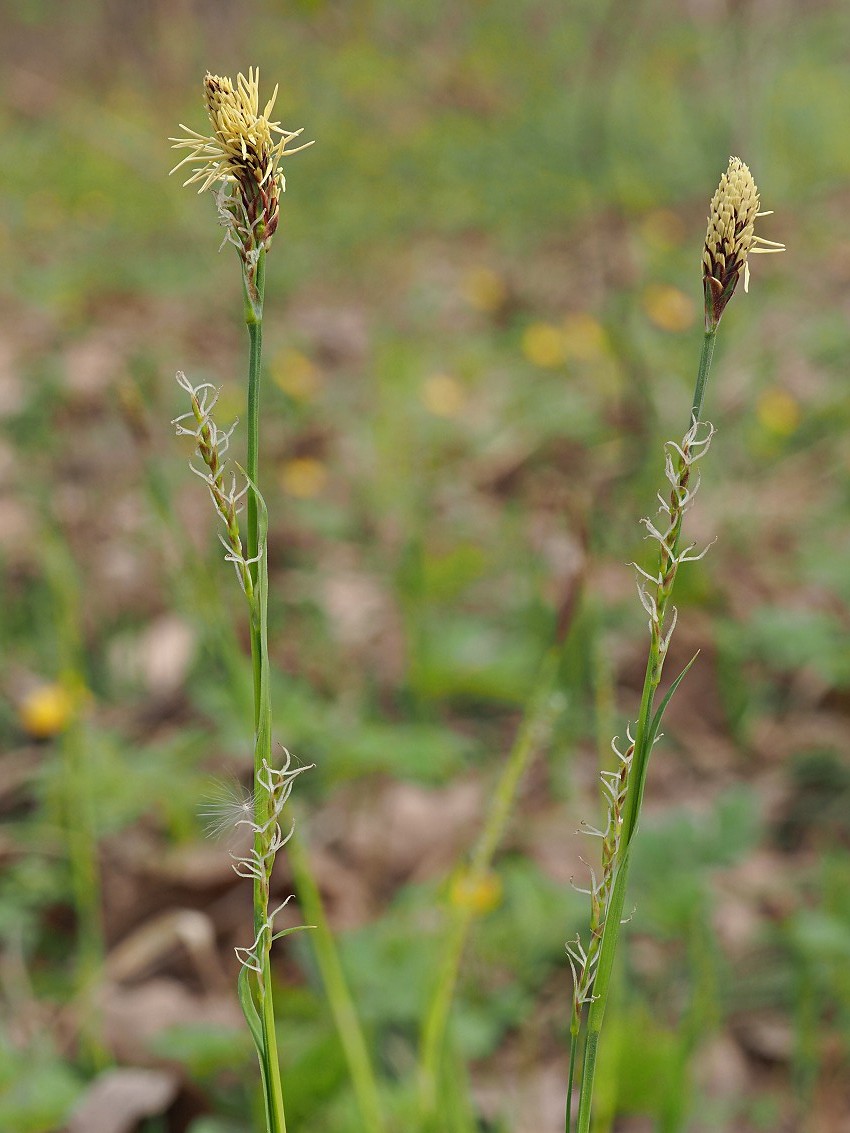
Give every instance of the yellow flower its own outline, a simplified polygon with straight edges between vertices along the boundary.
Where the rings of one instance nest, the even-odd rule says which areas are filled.
[[[526,358],[535,365],[545,368],[553,368],[563,364],[566,356],[566,347],[565,336],[561,328],[545,322],[535,322],[528,326],[522,335],[522,350]]]
[[[565,355],[578,361],[591,362],[597,361],[606,355],[608,344],[605,329],[595,317],[586,312],[578,312],[566,316],[563,323],[562,338]]]
[[[504,305],[509,295],[504,279],[491,269],[484,267],[478,267],[471,270],[465,278],[463,288],[465,296],[470,305],[477,310],[490,314],[498,312]]]
[[[294,349],[286,349],[276,356],[271,365],[272,378],[281,390],[296,401],[309,402],[317,395],[322,383],[321,374],[317,366],[306,354]]]
[[[454,908],[466,909],[476,915],[483,915],[498,907],[502,898],[502,884],[497,874],[490,872],[480,877],[476,877],[468,871],[457,875],[452,882],[449,894],[449,901]]]
[[[640,234],[644,241],[652,251],[668,254],[673,249],[681,245],[686,235],[685,225],[677,213],[669,209],[657,209],[647,214],[640,223]]]
[[[60,733],[66,729],[74,714],[76,707],[76,699],[69,690],[59,683],[39,685],[26,695],[19,705],[18,713],[21,726],[33,739],[47,739]]]
[[[650,320],[661,329],[670,332],[681,332],[688,329],[694,321],[694,304],[691,298],[672,286],[657,284],[646,287],[643,296],[643,306]]]
[[[313,144],[308,142],[293,149],[287,148],[303,131],[287,131],[271,118],[278,91],[277,85],[261,114],[259,108],[259,69],[251,68],[247,77],[239,73],[235,87],[230,78],[207,74],[204,81],[205,102],[212,128],[212,135],[204,135],[181,124],[188,137],[170,139],[175,149],[189,149],[189,153],[172,169],[172,173],[188,163],[197,163],[184,185],[200,183],[199,193],[220,182],[225,193],[220,202],[222,221],[228,228],[228,238],[247,251],[266,248],[277,226],[280,196],[286,187],[281,160]]]
[[[794,433],[800,424],[802,415],[799,403],[789,392],[778,387],[773,387],[764,391],[759,397],[756,408],[758,419],[764,430],[778,437],[787,437]]]
[[[771,214],[759,211],[760,200],[757,187],[747,166],[738,157],[730,157],[728,166],[711,201],[703,258],[706,329],[710,330],[717,326],[724,310],[736,287],[740,273],[744,272],[744,290],[748,290],[749,274],[748,257],[749,253],[785,251],[784,245],[754,235],[754,223],[758,217]]]
[[[449,418],[456,416],[462,410],[465,400],[465,393],[461,384],[452,376],[442,373],[438,373],[430,376],[424,381],[421,392],[421,399],[426,408],[435,416]]]
[[[286,493],[297,498],[310,499],[319,495],[327,482],[327,468],[322,462],[315,458],[309,457],[300,457],[288,461],[281,467],[280,474],[281,486]]]

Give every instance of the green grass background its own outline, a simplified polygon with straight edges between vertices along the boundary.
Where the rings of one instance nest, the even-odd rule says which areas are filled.
[[[446,877],[471,841],[564,599],[587,577],[562,669],[563,707],[548,751],[529,776],[498,866],[502,901],[477,923],[453,1024],[459,1098],[471,1084],[479,1129],[547,1132],[565,1059],[569,978],[562,944],[587,921],[583,900],[567,884],[585,846],[572,832],[599,817],[593,777],[611,736],[636,709],[645,626],[626,561],[646,558],[638,524],[661,482],[661,442],[683,431],[700,341],[700,251],[708,202],[731,152],[748,162],[773,215],[760,230],[789,252],[753,262],[750,294],[737,296],[725,316],[706,411],[718,429],[692,525],[693,538],[719,543],[681,578],[676,654],[703,653],[676,699],[652,769],[621,980],[601,1075],[598,1129],[826,1130],[847,1101],[850,926],[848,834],[848,398],[848,11],[843,4],[602,2],[164,3],[4,1],[0,189],[0,491],[2,804],[0,918],[7,1025],[0,1027],[0,1128],[49,1133],[117,1053],[97,1018],[73,1007],[124,938],[162,910],[219,902],[234,887],[220,880],[193,897],[187,875],[138,865],[212,853],[196,811],[210,774],[246,766],[247,684],[241,610],[202,495],[168,423],[183,407],[173,371],[222,385],[221,421],[241,414],[244,343],[236,259],[219,245],[212,200],[181,189],[167,140],[181,122],[202,130],[201,77],[261,66],[262,94],[279,81],[278,115],[317,143],[286,166],[288,189],[268,266],[263,461],[270,516],[276,738],[316,768],[298,781],[306,824],[361,899],[352,912],[323,873],[345,963],[380,1069],[392,1129],[416,1128],[411,1073],[447,902]],[[281,947],[281,1037],[293,1129],[358,1129],[342,1058],[306,939]],[[253,1068],[244,1034],[199,1024],[159,1032],[144,1059],[183,1066],[197,1112],[148,1120],[144,1132],[238,1133],[252,1128]],[[87,688],[86,708],[64,734],[35,746],[18,713],[32,682],[63,679]],[[431,817],[426,862],[394,861],[383,827],[412,798]],[[241,924],[215,912],[216,943],[229,976]],[[293,461],[307,461],[317,478],[314,495],[292,495]],[[106,957],[80,927],[105,910]],[[446,1129],[472,1129],[460,1100],[446,1098]],[[171,682],[156,675],[187,639],[191,647]],[[560,344],[548,362],[532,346],[541,329]],[[164,969],[191,987],[196,974],[171,956]],[[433,412],[447,376],[454,409]],[[472,818],[456,822],[457,806],[472,791]],[[85,831],[96,836],[99,883]],[[121,906],[128,876],[137,906]],[[481,305],[482,278],[498,298]]]

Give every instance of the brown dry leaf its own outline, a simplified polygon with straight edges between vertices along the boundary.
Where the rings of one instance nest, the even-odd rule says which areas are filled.
[[[353,805],[349,802],[347,830],[343,837],[347,852],[381,888],[402,881],[419,881],[445,871],[456,862],[458,854],[469,845],[477,830],[481,811],[482,784],[472,780],[454,782],[445,788],[432,789],[405,782],[388,782]]]
[[[35,779],[41,763],[41,755],[36,748],[29,747],[6,752],[0,762],[0,803],[6,805],[27,787],[31,781]]]
[[[109,652],[111,666],[118,676],[127,681],[143,684],[153,696],[164,698],[179,690],[183,683],[194,656],[196,641],[195,631],[186,621],[174,615],[165,615],[152,622],[141,634],[119,638],[113,642]]]
[[[204,986],[210,989],[225,986],[228,981],[216,948],[216,934],[211,919],[203,913],[190,909],[176,909],[146,921],[111,951],[107,960],[107,970],[111,978],[117,981],[131,981],[153,970],[177,948],[183,949],[190,957]]]
[[[179,1089],[179,1076],[173,1071],[135,1068],[116,1068],[105,1071],[94,1080],[81,1101],[76,1107],[67,1125],[66,1133],[132,1133],[142,1119],[163,1114],[173,1102]]]
[[[65,353],[65,386],[70,393],[83,401],[101,397],[122,372],[126,347],[125,336],[110,329],[92,332],[87,337],[69,346]]]
[[[781,919],[793,911],[796,901],[793,889],[789,888],[788,858],[778,851],[766,848],[755,851],[735,866],[716,875],[716,881],[719,897],[731,893],[744,900],[748,900],[765,914]]]
[[[388,594],[386,588],[381,586],[378,580],[364,573],[353,570],[344,570],[328,576],[323,580],[322,589],[323,604],[335,637],[342,645],[355,648],[361,647],[383,632],[383,627],[387,617]]]
[[[0,501],[0,546],[8,564],[28,559],[28,551],[34,531],[32,512],[22,501],[11,497],[2,497]]]
[[[366,356],[370,340],[368,318],[363,310],[356,307],[305,304],[298,307],[293,306],[292,321],[298,328],[300,335],[312,341],[314,352],[322,362],[331,365],[358,361]]]
[[[343,789],[312,823],[311,868],[336,929],[350,929],[368,922],[386,896],[404,882],[415,882],[448,871],[477,834],[481,811],[481,783],[465,780],[438,791],[409,783],[391,782],[376,784],[369,793]]]
[[[134,988],[125,988],[114,984],[106,986],[101,993],[101,1006],[106,1047],[119,1062],[142,1063],[155,1061],[150,1048],[154,1039],[163,1032],[175,1026],[206,1026],[216,1029],[241,1030],[245,1023],[236,997],[230,992],[215,996],[198,996],[191,993],[178,981],[170,979],[154,979]]]
[[[731,890],[728,882],[718,885],[712,916],[712,922],[718,941],[727,957],[746,957],[756,945],[763,930],[763,917],[758,904],[751,895],[744,895]]]
[[[600,821],[601,805],[596,795],[597,785],[594,777],[589,790],[576,791],[576,797],[567,816],[562,807],[550,807],[524,817],[523,828],[523,848],[526,855],[552,880],[562,885],[569,885],[573,880],[578,885],[585,886],[589,870],[583,858],[588,854],[588,838],[582,834],[579,824],[582,820],[592,825]],[[576,764],[577,772],[590,765],[588,759]]]
[[[24,404],[26,388],[21,373],[15,350],[11,342],[4,338],[0,338],[0,419],[12,417],[20,411]]]
[[[711,1098],[743,1097],[749,1082],[749,1074],[746,1059],[739,1046],[732,1038],[724,1034],[718,1034],[699,1050],[694,1060],[694,1075],[702,1093]]]
[[[311,873],[322,895],[326,911],[335,931],[343,932],[353,930],[371,922],[376,914],[376,903],[361,871],[347,866],[335,854],[320,848],[311,848],[310,855]]]
[[[473,1076],[472,1091],[481,1113],[495,1121],[507,1119],[505,1125],[516,1133],[563,1133],[566,1077],[566,1067],[561,1059],[527,1068],[517,1065],[516,1051],[503,1051],[495,1056],[495,1062],[485,1073],[479,1072]]]
[[[794,1032],[790,1021],[777,1011],[766,1010],[758,1012],[751,1012],[734,1022],[734,1032],[744,1050],[768,1062],[786,1063],[790,1061],[793,1055],[795,1044]]]
[[[200,894],[217,892],[233,883],[235,879],[232,854],[247,854],[251,845],[251,833],[244,827],[237,827],[229,837],[205,842],[190,843],[164,848],[159,856],[151,858],[144,863],[144,873],[147,878],[158,883],[184,888]]]
[[[365,668],[379,676],[381,680],[392,683],[399,679],[404,667],[404,637],[398,614],[391,599],[388,585],[379,578],[362,571],[341,566],[327,574],[320,582],[319,599],[326,614],[331,631],[341,646],[354,657],[363,662]]]

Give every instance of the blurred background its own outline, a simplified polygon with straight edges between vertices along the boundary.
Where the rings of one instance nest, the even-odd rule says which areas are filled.
[[[243,604],[218,542],[212,508],[169,421],[186,409],[174,371],[221,386],[219,424],[244,416],[245,336],[236,256],[220,244],[213,201],[168,178],[178,121],[205,133],[202,76],[261,67],[261,103],[280,82],[276,116],[317,144],[287,163],[287,193],[268,265],[262,479],[270,511],[271,621],[276,739],[314,769],[297,780],[301,828],[380,1074],[392,1130],[415,1129],[414,1071],[419,1028],[456,889],[449,880],[474,839],[559,619],[566,634],[556,721],[522,788],[474,928],[453,1018],[452,1049],[474,1118],[445,1128],[541,1133],[562,1129],[571,983],[563,944],[588,922],[580,822],[601,823],[597,775],[637,707],[648,638],[629,560],[652,561],[640,524],[663,481],[662,443],[685,429],[702,334],[700,255],[709,201],[731,152],[750,164],[767,210],[758,232],[789,245],[785,256],[759,258],[724,316],[705,412],[718,428],[688,532],[709,555],[680,573],[669,677],[701,651],[671,707],[651,770],[615,1000],[606,1019],[597,1130],[830,1131],[850,1130],[850,769],[847,758],[850,699],[850,403],[847,398],[850,160],[847,138],[849,7],[784,0],[545,0],[226,3],[221,0],[2,0],[0,283],[0,688],[0,1128],[16,1133],[69,1129],[100,1133],[245,1133],[260,1126],[254,1057],[236,1001],[234,947],[250,938],[250,887],[232,874],[226,840],[205,837],[202,801],[250,770],[250,680]],[[293,1130],[353,1132],[359,1119],[307,933],[275,946],[287,1110]],[[119,1101],[103,1101],[103,1072],[114,1065],[148,1072],[123,1079]],[[281,899],[293,888],[286,860],[276,873]]]

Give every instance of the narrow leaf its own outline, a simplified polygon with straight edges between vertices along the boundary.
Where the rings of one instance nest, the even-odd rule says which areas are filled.
[[[274,942],[295,932],[306,930],[314,929],[318,926],[312,925],[299,925],[284,929],[276,933],[271,937],[271,941]]]
[[[634,781],[634,794],[630,794],[629,805],[626,812],[624,824],[624,837],[628,843],[636,830],[644,793],[650,755],[665,712],[674,694],[699,654],[698,650],[672,683],[655,713],[647,722],[645,728],[638,728],[638,738],[633,769]]]
[[[665,712],[672,698],[681,682],[696,660],[699,655],[699,649],[672,683],[654,715],[649,726],[647,737],[648,751],[655,740]]]
[[[265,1059],[265,1046],[262,1025],[253,997],[250,985],[250,974],[249,969],[243,966],[240,970],[237,982],[238,997],[248,1026],[262,1065]]]

